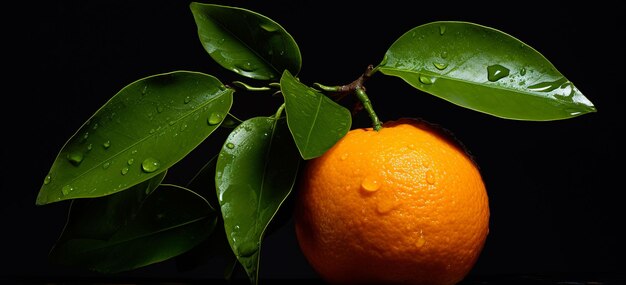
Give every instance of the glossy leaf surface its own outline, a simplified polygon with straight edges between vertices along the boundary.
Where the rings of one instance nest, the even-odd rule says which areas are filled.
[[[192,3],[190,7],[196,23],[200,40],[204,48],[215,61],[225,68],[246,77],[261,80],[277,79],[285,69],[297,74],[301,69],[301,55],[297,44],[289,33],[277,23],[263,15],[246,9],[210,4]]]
[[[99,198],[73,200],[67,225],[60,239],[51,252],[50,257],[52,262],[105,273],[113,273],[131,270],[172,258],[189,250],[207,238],[214,229],[218,216],[201,196],[183,188],[163,185],[152,191],[162,177],[157,177],[133,187],[126,191]]]
[[[595,111],[594,105],[540,53],[518,39],[495,29],[471,23],[461,22],[433,22],[412,29],[400,37],[388,50],[383,61],[379,66],[382,73],[399,77],[414,87],[463,107],[508,119],[544,121],[570,118]]]
[[[227,139],[218,158],[215,177],[218,197],[224,222],[224,228],[231,247],[236,256],[247,272],[251,281],[256,282],[257,278],[261,242],[266,228],[278,210],[280,206],[290,193],[295,182],[299,163],[301,159],[296,148],[284,119],[276,120],[272,118],[256,117],[245,121],[233,130]]]
[[[36,204],[44,204],[68,199],[100,197],[120,191],[148,179],[167,169],[184,157],[212,133],[219,125],[228,112],[232,103],[232,89],[227,88],[213,76],[195,72],[180,71],[148,77],[137,81],[127,86],[114,96],[83,125],[66,143],[56,158],[37,198]]]
[[[322,155],[325,151],[331,147],[349,131],[352,120],[350,111],[335,102],[323,94],[301,83],[287,71],[285,71],[280,82],[282,93],[285,99],[286,112],[288,125],[301,155],[305,159],[311,159]]]

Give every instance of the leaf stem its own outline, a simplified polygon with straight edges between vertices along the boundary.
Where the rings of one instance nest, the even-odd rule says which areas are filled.
[[[381,123],[374,110],[370,100],[369,99],[363,88],[359,87],[357,87],[355,91],[358,98],[361,102],[364,108],[367,112],[371,120],[372,120],[373,128],[375,131],[379,131],[382,127]]]
[[[252,86],[243,82],[239,81],[233,81],[232,84],[237,87],[249,91],[267,91],[272,89],[269,87],[261,86],[263,87],[258,87]]]
[[[382,127],[382,125],[376,114],[370,101],[365,91],[364,82],[377,72],[379,68],[370,64],[361,76],[349,84],[338,86],[328,86],[317,83],[314,83],[315,86],[326,92],[332,92],[331,97],[334,97],[337,102],[350,94],[355,94],[359,100],[354,108],[353,113],[354,114],[363,108],[365,108],[372,121],[374,130],[379,131]]]
[[[278,109],[274,116],[275,119],[280,119],[280,117],[282,114],[283,110],[284,110],[286,105],[285,104],[284,102]]]

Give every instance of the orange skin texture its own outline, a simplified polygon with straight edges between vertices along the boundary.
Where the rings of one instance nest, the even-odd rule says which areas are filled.
[[[303,254],[321,278],[332,284],[456,284],[466,276],[476,263],[488,235],[490,215],[486,188],[478,168],[463,148],[452,138],[433,125],[414,119],[401,119],[385,123],[379,132],[369,129],[353,129],[323,155],[308,162],[297,195],[294,215],[296,235]]]

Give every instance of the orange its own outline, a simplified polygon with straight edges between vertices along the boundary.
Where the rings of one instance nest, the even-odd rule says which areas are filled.
[[[478,168],[462,146],[439,128],[424,121],[413,119],[401,119],[385,123],[379,131],[369,129],[354,129],[321,156],[308,162],[297,195],[294,216],[296,235],[301,251],[315,271],[326,281],[332,284],[454,284],[465,278],[476,262],[483,248],[488,232],[490,214],[486,189]]]

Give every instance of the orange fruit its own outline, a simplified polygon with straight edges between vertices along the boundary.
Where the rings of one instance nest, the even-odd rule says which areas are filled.
[[[296,198],[294,217],[296,236],[303,255],[321,278],[332,284],[455,284],[465,278],[476,262],[484,245],[488,232],[490,214],[486,189],[478,168],[464,148],[445,132],[431,124],[415,119],[401,119],[385,123],[380,131],[375,131],[370,128],[354,129],[321,156],[308,162]]]

